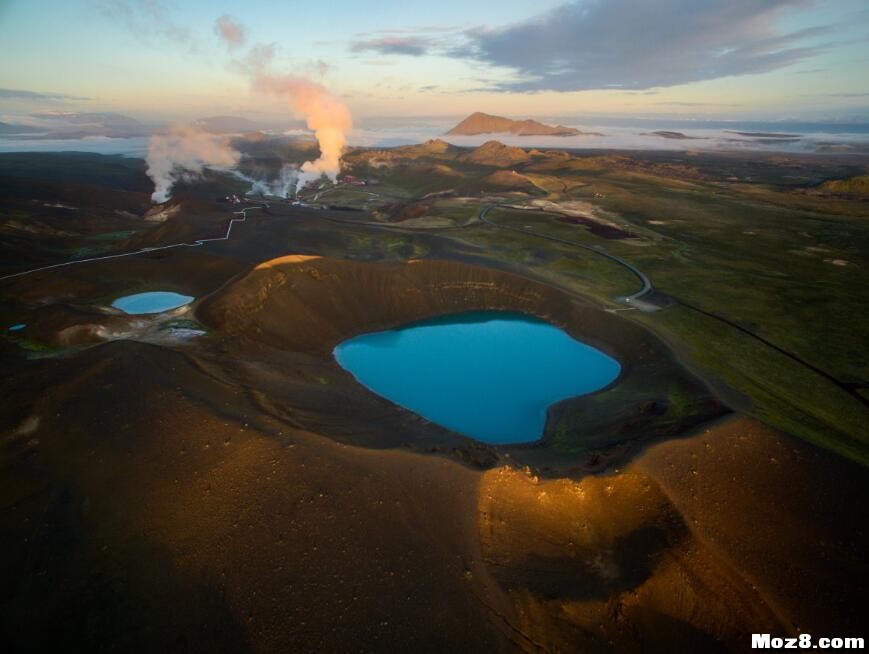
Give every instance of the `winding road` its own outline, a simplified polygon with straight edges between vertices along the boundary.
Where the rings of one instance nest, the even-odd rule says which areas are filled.
[[[564,244],[583,249],[610,260],[624,267],[640,280],[641,288],[632,294],[618,298],[622,302],[642,311],[655,311],[662,308],[650,303],[634,302],[654,291],[654,287],[648,276],[631,263],[598,247],[567,239],[537,232],[527,228],[499,224],[488,218],[488,213],[495,208],[508,205],[490,204],[480,210],[478,217],[481,222],[494,228],[517,232],[553,242]],[[244,208],[232,213],[242,217],[230,219],[226,232],[223,236],[201,239],[162,246],[146,247],[134,251],[75,260],[40,267],[0,276],[0,281],[21,277],[29,274],[97,261],[115,259],[182,247],[198,247],[207,243],[229,240],[235,223],[246,222],[248,210],[258,209],[268,212],[269,204],[264,201],[261,205]],[[864,406],[869,406],[869,400],[857,391],[861,384],[851,384],[844,382],[791,352],[781,347],[733,321],[670,295],[673,301],[687,308],[724,323],[801,365],[824,378],[850,395]],[[331,222],[359,222],[322,217]]]
[[[566,239],[537,232],[530,229],[499,224],[486,217],[490,210],[505,205],[491,204],[483,208],[479,214],[480,221],[494,227],[526,234],[551,241],[578,247],[592,252],[615,262],[626,268],[641,281],[641,288],[633,294],[619,297],[622,302],[629,304],[655,290],[648,276],[631,263],[617,256],[611,254],[597,247]]]
[[[859,390],[863,385],[844,382],[792,352],[785,349],[736,322],[714,312],[708,311],[674,296],[669,296],[673,301],[686,308],[720,322],[759,342],[823,378],[848,394],[864,406],[869,406],[869,399],[860,394]],[[539,233],[529,229],[498,224],[486,217],[490,209],[507,205],[489,204],[480,211],[479,218],[483,223],[497,228],[519,232],[555,242],[571,245],[590,251],[614,261],[625,267],[641,280],[642,288],[634,294],[618,298],[624,302],[629,304],[654,290],[651,280],[640,270],[628,262],[596,247],[562,238]],[[656,309],[642,308],[647,311]]]
[[[269,204],[265,203],[261,206],[248,207],[232,213],[236,215],[241,215],[241,218],[231,218],[227,227],[227,231],[223,236],[203,239],[197,239],[191,242],[177,243],[163,246],[147,247],[135,251],[74,260],[40,267],[0,276],[0,281],[23,276],[37,272],[55,269],[73,265],[97,261],[113,259],[181,247],[198,247],[210,242],[229,240],[234,223],[245,222],[247,217],[246,212],[253,209],[267,209]]]

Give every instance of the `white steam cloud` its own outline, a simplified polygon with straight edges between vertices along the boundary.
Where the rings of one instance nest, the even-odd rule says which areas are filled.
[[[304,119],[318,141],[321,155],[315,160],[305,162],[300,169],[285,164],[276,178],[269,181],[253,179],[236,171],[236,175],[251,182],[253,192],[284,196],[294,194],[299,183],[303,186],[323,176],[335,181],[340,171],[342,154],[347,142],[347,133],[352,130],[352,118],[349,108],[320,84],[304,77],[293,75],[274,75],[266,71],[274,56],[274,45],[253,44],[244,55],[239,54],[233,61],[233,69],[244,71],[250,78],[252,90],[285,98],[295,118]],[[156,202],[165,202],[170,197],[172,188],[179,179],[200,174],[204,167],[235,169],[241,157],[226,137],[211,134],[194,126],[174,126],[168,133],[153,135],[146,160],[148,174],[156,186],[152,198]],[[246,43],[246,31],[243,26],[225,14],[215,21],[215,32],[229,50],[236,50]]]
[[[232,147],[227,137],[209,133],[194,125],[176,125],[166,132],[153,135],[150,140],[146,160],[146,172],[156,185],[151,199],[158,204],[167,201],[176,182],[182,179],[200,175],[206,166],[226,170],[234,168],[240,160],[241,154]]]
[[[300,182],[302,186],[324,175],[335,181],[340,170],[341,164],[340,159],[347,142],[346,133],[352,130],[352,118],[348,106],[332,95],[321,85],[305,78],[293,76],[276,76],[264,74],[256,74],[253,84],[255,90],[273,94],[287,98],[296,117],[305,119],[308,128],[314,131],[320,150],[320,156],[316,160],[305,162],[301,168]]]
[[[249,194],[256,195],[265,195],[283,197],[289,197],[294,195],[299,181],[299,169],[295,166],[291,164],[285,164],[281,169],[276,177],[272,179],[259,179],[238,171],[234,172],[235,176],[251,184]]]

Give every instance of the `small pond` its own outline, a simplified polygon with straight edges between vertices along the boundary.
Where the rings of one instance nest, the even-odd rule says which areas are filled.
[[[593,347],[576,340],[560,329],[540,319],[517,313],[487,311],[457,314],[416,323],[390,330],[366,334],[342,342],[334,350],[335,360],[369,390],[438,424],[478,440],[491,443],[514,443],[534,441],[542,436],[548,406],[560,400],[593,392],[606,386],[618,377],[621,368],[617,361]]]
[[[147,314],[163,312],[183,306],[193,301],[193,297],[173,292],[157,291],[140,293],[121,297],[112,302],[112,306],[128,314]]]

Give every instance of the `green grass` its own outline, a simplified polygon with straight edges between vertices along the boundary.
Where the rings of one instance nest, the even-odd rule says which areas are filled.
[[[89,258],[87,257],[97,256],[111,252],[114,248],[115,244],[137,233],[137,230],[121,230],[123,231],[107,232],[90,235],[84,238],[88,245],[77,246],[73,247],[68,250],[70,258],[74,259]]]
[[[87,236],[86,239],[90,241],[96,241],[101,242],[105,241],[109,242],[113,242],[125,239],[137,233],[137,230],[121,230],[123,231],[108,232]]]
[[[484,248],[488,256],[527,267],[537,275],[551,279],[561,285],[566,285],[578,292],[607,300],[637,290],[637,278],[622,266],[593,252],[583,251],[569,245],[551,242],[528,235],[496,228],[481,224],[450,233],[453,238]]]
[[[68,348],[46,344],[25,336],[12,333],[6,336],[7,340],[13,343],[27,352],[28,358],[33,359],[45,358],[54,356],[64,351]]]
[[[536,231],[600,247],[633,263],[651,277],[656,288],[754,329],[757,333],[844,380],[865,380],[869,369],[869,324],[862,318],[866,311],[863,290],[869,283],[869,223],[859,215],[821,214],[745,198],[716,189],[712,192],[637,181],[636,176],[623,180],[614,175],[602,204],[640,237],[645,246],[596,237],[582,226],[562,224],[552,215],[503,210],[489,212],[500,223],[518,226],[530,225]],[[649,224],[649,220],[666,221],[664,225]],[[834,265],[833,260],[845,261],[847,265]]]
[[[645,323],[687,347],[692,361],[750,399],[749,413],[771,425],[869,466],[869,410],[857,400],[822,376],[752,338],[712,318],[681,307],[676,307],[663,312],[641,316]]]
[[[668,421],[677,422],[682,420],[697,410],[697,404],[693,397],[683,387],[673,384],[670,388],[668,394],[668,400],[666,412],[664,416]]]
[[[760,202],[758,192],[749,196],[697,185],[669,184],[633,176],[606,175],[595,185],[607,198],[594,200],[639,236],[643,246],[597,237],[581,225],[567,225],[548,214],[499,209],[488,214],[493,221],[588,244],[629,260],[649,275],[658,289],[727,318],[841,380],[865,381],[869,375],[869,325],[865,319],[865,289],[869,284],[869,224],[852,205],[850,215],[805,210],[801,200],[790,207],[782,194],[767,190],[778,202]],[[653,314],[634,315],[682,349],[707,378],[711,375],[750,400],[747,411],[768,424],[869,465],[869,412],[859,401],[819,374],[719,320],[680,307]],[[579,292],[607,300],[634,289],[637,281],[629,274],[616,281],[618,273],[604,265],[578,264],[585,259],[583,252],[529,236],[483,228],[463,231],[463,237],[490,248],[492,253]],[[676,391],[667,410],[674,420],[689,409]],[[543,262],[528,251],[560,255]],[[847,266],[832,265],[833,258],[849,261]],[[665,225],[653,225],[649,220],[665,220]]]
[[[358,258],[392,260],[405,260],[425,257],[430,250],[420,241],[412,236],[408,236],[400,234],[386,234],[368,235],[356,234],[349,237],[346,248],[348,253]]]
[[[8,210],[8,209],[0,213],[0,222],[4,222],[10,220],[25,221],[33,217],[32,213],[19,210]]]

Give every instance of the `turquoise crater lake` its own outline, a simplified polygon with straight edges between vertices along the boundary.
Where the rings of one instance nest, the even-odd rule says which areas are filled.
[[[158,291],[160,292],[147,292],[130,295],[119,298],[112,302],[112,306],[128,314],[146,314],[163,312],[183,306],[193,301],[194,297],[172,292]]]
[[[618,377],[621,368],[617,361],[595,348],[576,340],[560,329],[539,319],[522,314],[494,311],[457,314],[416,323],[395,329],[362,335],[340,343],[334,350],[335,359],[363,385],[375,393],[440,425],[481,441],[502,444],[534,441],[542,436],[548,406],[563,399],[593,392],[606,386]]]

